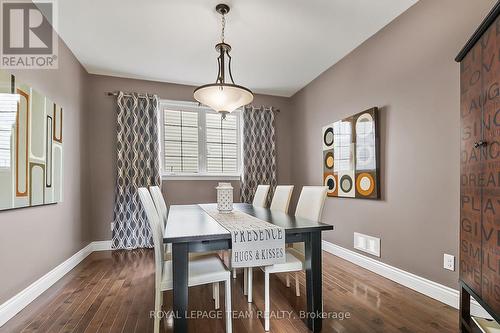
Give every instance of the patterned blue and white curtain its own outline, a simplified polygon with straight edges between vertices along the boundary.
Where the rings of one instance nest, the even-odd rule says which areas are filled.
[[[251,203],[258,185],[270,185],[270,191],[268,197],[268,206],[273,194],[277,183],[276,148],[275,143],[276,139],[275,134],[275,122],[274,111],[272,107],[260,107],[246,106],[243,113],[243,172],[241,185],[240,198],[241,202],[247,203]]]
[[[152,185],[160,185],[159,141],[158,114],[159,101],[156,95],[139,96],[138,94],[126,94],[119,92],[117,99],[117,173],[116,179],[112,241],[112,247],[116,249],[130,249],[153,246],[151,230],[137,193],[138,187],[148,187]]]

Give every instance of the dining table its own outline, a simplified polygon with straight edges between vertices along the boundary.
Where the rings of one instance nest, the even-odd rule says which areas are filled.
[[[197,204],[189,205],[171,205],[169,211],[164,237],[164,243],[172,243],[173,293],[174,333],[184,333],[188,331],[188,265],[190,252],[207,252],[231,249],[232,245],[231,234]],[[304,243],[304,263],[306,278],[307,314],[305,318],[309,329],[313,332],[321,332],[323,315],[322,302],[322,231],[333,230],[333,226],[260,207],[255,207],[251,204],[235,203],[234,209],[280,227],[285,231],[285,243]]]

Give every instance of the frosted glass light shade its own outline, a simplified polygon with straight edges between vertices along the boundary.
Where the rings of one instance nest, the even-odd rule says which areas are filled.
[[[208,106],[214,110],[223,114],[232,112],[240,107],[251,103],[253,99],[253,93],[248,89],[239,85],[229,84],[208,84],[197,88],[194,92],[194,98],[200,103]]]

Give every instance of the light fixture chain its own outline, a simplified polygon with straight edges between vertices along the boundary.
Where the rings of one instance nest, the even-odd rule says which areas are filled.
[[[224,44],[225,34],[225,27],[226,23],[225,14],[222,14],[222,17],[221,21],[222,25],[221,36],[221,40]]]

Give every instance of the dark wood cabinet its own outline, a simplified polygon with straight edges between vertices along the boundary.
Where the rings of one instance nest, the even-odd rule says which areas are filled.
[[[490,314],[495,320],[499,321],[500,315],[500,16],[500,0],[468,42],[456,59],[460,64],[461,132],[460,201],[460,259],[459,264],[461,292],[461,303],[460,316],[462,332],[475,332],[477,328],[470,318],[470,296],[474,297]]]

